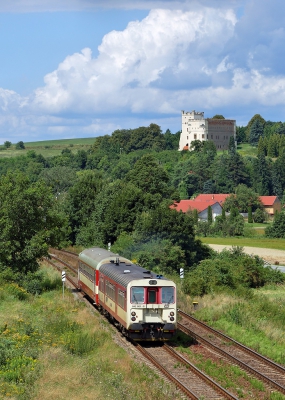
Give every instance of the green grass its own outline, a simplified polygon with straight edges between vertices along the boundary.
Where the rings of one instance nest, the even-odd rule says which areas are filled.
[[[22,290],[17,286],[11,287],[11,283],[7,283],[2,279],[0,289],[0,400],[38,400],[65,399],[74,400],[79,398],[88,399],[149,400],[155,398],[159,400],[178,398],[175,393],[175,389],[171,388],[151,370],[141,363],[137,364],[112,338],[113,332],[111,326],[98,312],[92,311],[82,302],[77,299],[70,291],[66,290],[63,300],[61,288],[35,296]],[[44,273],[58,280],[58,273],[48,268],[44,268]]]
[[[257,147],[254,147],[247,143],[241,143],[243,144],[238,144],[237,148],[238,152],[239,153],[243,156],[249,156],[256,157],[257,155]]]
[[[199,239],[206,244],[213,244],[224,245],[244,247],[246,246],[262,248],[267,248],[281,250],[285,250],[285,239],[275,239],[260,237],[253,237],[249,238],[241,237],[225,237],[227,238],[219,237],[200,237]]]
[[[76,139],[49,140],[44,141],[32,142],[24,142],[25,149],[21,150],[16,150],[14,143],[9,149],[5,149],[4,146],[0,146],[0,158],[10,158],[22,155],[26,155],[28,151],[33,150],[38,154],[42,154],[45,158],[48,157],[52,157],[61,154],[62,149],[68,148],[74,153],[81,149],[86,150],[90,148],[94,143],[96,139],[94,138],[80,138]]]

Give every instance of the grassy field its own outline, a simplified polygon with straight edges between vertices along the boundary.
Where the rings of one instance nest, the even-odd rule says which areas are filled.
[[[248,246],[253,247],[266,248],[282,250],[285,250],[285,239],[274,239],[262,237],[254,237],[250,238],[240,237],[228,237],[224,238],[220,237],[201,237],[199,238],[203,243],[210,244],[216,244],[234,246],[238,246],[243,247]]]
[[[116,343],[113,326],[97,312],[90,309],[67,289],[63,298],[60,278],[57,272],[43,265],[42,269],[50,280],[59,280],[57,288],[34,297],[15,284],[0,281],[0,398],[4,400],[39,400],[92,399],[141,400],[145,399],[170,400],[180,398],[175,389],[169,386],[152,370],[135,360],[122,348]],[[285,364],[284,339],[285,305],[285,286],[272,286],[257,290],[246,290],[242,293],[233,292],[207,295],[202,298],[193,299],[183,294],[180,281],[178,284],[178,307],[218,328],[280,363]],[[224,385],[234,385],[236,391],[236,378],[243,372],[238,369],[211,363],[206,359],[195,357],[195,345],[192,350],[189,344],[178,344],[198,366]],[[253,388],[249,392],[265,393],[259,399],[280,400],[285,398],[273,392],[268,395],[260,383],[243,375],[243,381],[247,380],[247,387]],[[241,385],[239,398],[249,398]],[[193,309],[193,300],[198,302],[198,309]]]
[[[143,364],[135,361],[124,349],[117,345],[113,339],[114,329],[98,312],[89,309],[68,290],[62,296],[61,281],[58,288],[34,297],[16,284],[1,281],[0,286],[0,396],[1,400],[53,400],[72,400],[83,399],[90,400],[99,399],[133,400],[154,399],[163,400],[180,399],[176,392],[175,388],[171,388],[155,373]],[[52,279],[59,279],[58,273],[48,268],[44,268],[45,273]]]
[[[45,158],[55,156],[60,154],[62,150],[66,148],[70,149],[74,154],[80,149],[87,150],[95,143],[95,138],[81,138],[77,139],[70,139],[54,140],[50,140],[34,142],[28,142],[24,143],[25,149],[21,150],[17,150],[13,144],[9,149],[4,148],[4,146],[0,146],[0,158],[9,158],[21,155],[26,155],[28,151],[33,150],[38,154],[42,154]]]
[[[257,156],[257,147],[254,147],[247,143],[241,143],[243,144],[239,144],[237,147],[238,152],[243,156]]]

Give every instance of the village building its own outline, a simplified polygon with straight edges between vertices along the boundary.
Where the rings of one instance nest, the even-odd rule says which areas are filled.
[[[182,211],[183,213],[187,213],[187,211],[193,211],[195,208],[198,212],[198,216],[199,220],[202,220],[207,221],[208,219],[208,207],[210,206],[212,210],[213,221],[218,216],[222,214],[222,207],[219,202],[215,200],[209,201],[184,200],[181,200],[179,203],[175,203],[169,207],[178,211]]]
[[[183,109],[182,114],[182,127],[179,145],[179,151],[186,150],[191,150],[191,142],[196,140],[205,141],[213,141],[219,151],[228,149],[230,137],[233,137],[236,142],[236,120],[222,119],[204,118],[204,112],[197,112],[194,110],[190,112],[185,112]]]
[[[224,201],[225,203],[226,198],[230,196],[230,194],[200,194],[196,196],[194,200],[197,201],[201,201],[210,202],[214,201],[219,202],[220,205],[223,205]]]
[[[264,211],[268,213],[271,217],[272,216],[274,215],[276,211],[279,212],[281,211],[281,203],[278,197],[276,196],[260,196],[259,198],[264,208]]]

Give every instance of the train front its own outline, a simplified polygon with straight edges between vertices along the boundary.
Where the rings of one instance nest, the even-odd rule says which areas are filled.
[[[176,332],[177,326],[176,288],[175,283],[159,276],[156,280],[155,278],[133,281],[129,284],[128,291],[130,295],[127,309],[128,332],[130,337],[135,340],[159,340],[163,341],[172,339]]]

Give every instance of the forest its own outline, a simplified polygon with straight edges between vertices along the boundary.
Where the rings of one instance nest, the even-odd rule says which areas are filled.
[[[110,243],[113,250],[163,274],[178,274],[180,268],[184,268],[186,273],[203,275],[203,271],[214,267],[214,274],[220,277],[222,272],[212,265],[222,265],[210,248],[202,243],[199,237],[208,235],[239,236],[248,235],[241,212],[248,212],[256,222],[263,222],[266,216],[258,199],[258,195],[277,195],[284,203],[285,177],[285,123],[265,121],[258,113],[251,119],[246,127],[237,127],[237,146],[230,140],[228,151],[218,152],[212,142],[192,142],[192,151],[177,152],[180,133],[163,132],[159,126],[153,123],[146,127],[117,130],[111,134],[95,138],[94,143],[88,150],[72,151],[72,147],[65,147],[58,156],[46,157],[32,150],[21,156],[0,159],[0,269],[10,268],[21,276],[37,271],[39,259],[47,254],[50,246],[66,247],[73,246],[80,248],[95,246],[106,247]],[[213,222],[209,217],[207,223],[198,221],[195,211],[184,214],[168,208],[175,201],[190,198],[200,193],[234,193],[234,197],[229,198],[225,204],[225,212]],[[252,275],[246,279],[235,279],[230,268],[223,273],[227,278],[215,278],[216,285],[237,286],[243,284],[249,287],[256,287],[270,281],[275,282],[284,280],[276,271],[262,272],[263,262],[258,258],[250,259],[239,251],[235,250],[223,253],[224,259],[234,263],[238,258],[242,277],[245,266],[252,265]],[[285,237],[285,218],[282,211],[264,233],[269,236]],[[240,143],[247,143],[257,150],[255,155],[242,156],[239,150]],[[195,290],[190,284],[185,284],[185,289],[202,295],[211,289],[204,282],[200,289]],[[5,143],[1,151],[8,151],[12,143]],[[25,149],[22,141],[18,148]]]

